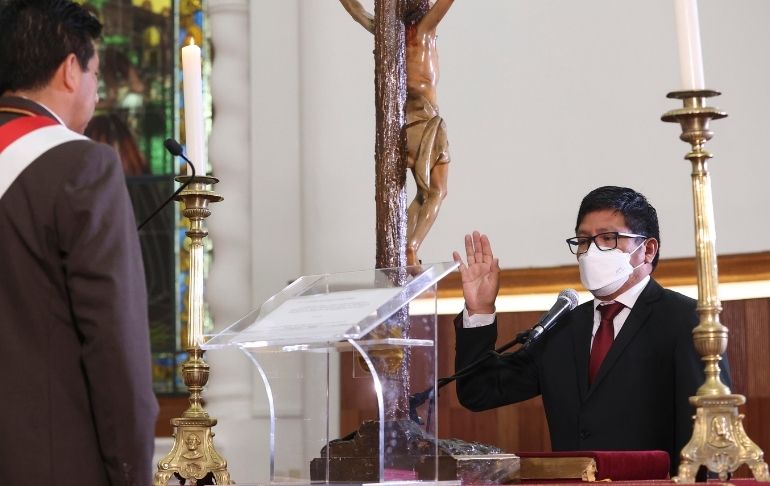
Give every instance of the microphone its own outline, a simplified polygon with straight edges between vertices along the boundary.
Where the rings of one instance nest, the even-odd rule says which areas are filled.
[[[557,296],[557,301],[539,320],[529,331],[529,335],[524,347],[527,348],[535,342],[559,320],[565,313],[570,311],[576,307],[578,303],[578,296],[576,291],[572,289],[565,289]]]
[[[176,156],[181,156],[185,160],[189,162],[187,158],[183,153],[183,149],[181,145],[175,139],[171,138],[167,138],[164,142],[164,146],[171,155]]]
[[[184,155],[182,147],[174,138],[169,138],[164,141],[164,146],[171,155],[183,158],[191,169],[192,178],[196,176],[195,168],[191,161]],[[148,217],[137,227],[137,231],[139,231],[152,219],[167,205],[176,198],[181,191],[193,180],[191,178],[186,181],[165,201]]]
[[[167,138],[164,142],[164,146],[170,154],[174,156],[181,157],[187,164],[190,169],[192,177],[196,176],[195,166],[190,160],[184,153],[181,144],[173,138]]]

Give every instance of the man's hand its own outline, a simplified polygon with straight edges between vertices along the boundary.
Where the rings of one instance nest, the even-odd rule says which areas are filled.
[[[499,275],[500,269],[498,259],[494,257],[488,237],[475,230],[472,235],[465,235],[465,245],[467,261],[467,266],[462,260],[459,252],[453,252],[453,259],[460,264],[459,268],[462,279],[463,292],[466,308],[469,315],[478,314],[491,314],[495,312],[495,301],[499,288]]]

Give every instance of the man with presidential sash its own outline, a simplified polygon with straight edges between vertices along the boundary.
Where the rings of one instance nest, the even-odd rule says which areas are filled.
[[[0,401],[0,468],[4,483],[19,484],[149,485],[157,404],[152,391],[145,282],[140,248],[134,218],[119,160],[112,148],[92,141],[81,134],[93,113],[97,98],[98,55],[94,46],[102,27],[98,20],[76,3],[63,0],[10,0],[0,11],[0,286],[0,353],[4,392]]]

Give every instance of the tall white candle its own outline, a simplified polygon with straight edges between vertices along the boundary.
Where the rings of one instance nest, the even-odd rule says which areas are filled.
[[[675,0],[675,8],[681,81],[683,90],[696,90],[705,88],[699,24],[697,0]]]
[[[201,49],[191,41],[190,45],[184,46],[182,52],[183,85],[184,101],[185,129],[185,140],[188,158],[192,161],[197,175],[206,175],[206,163],[204,137],[201,62]]]

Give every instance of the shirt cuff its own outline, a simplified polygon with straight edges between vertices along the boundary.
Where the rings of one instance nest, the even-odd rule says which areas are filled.
[[[463,328],[473,328],[487,326],[493,324],[495,320],[496,315],[495,313],[489,314],[479,314],[469,315],[466,307],[463,310]]]

